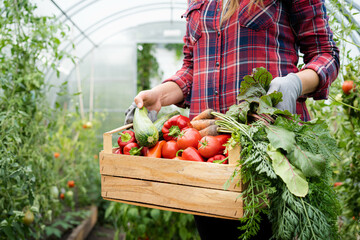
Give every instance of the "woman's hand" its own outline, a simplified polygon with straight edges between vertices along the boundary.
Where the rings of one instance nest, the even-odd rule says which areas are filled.
[[[294,73],[291,73],[284,77],[277,77],[272,80],[268,91],[267,94],[269,94],[275,91],[283,93],[282,94],[282,101],[278,103],[275,107],[281,110],[287,110],[293,114],[296,114],[296,102],[297,98],[301,95],[302,91],[302,83],[299,77]]]
[[[166,82],[155,87],[149,90],[142,91],[134,98],[134,102],[132,104],[128,109],[125,114],[126,116],[125,120],[125,124],[133,123],[133,118],[134,112],[136,108],[146,107],[149,112],[149,118],[153,121],[155,121],[157,114],[160,110],[162,106],[167,106],[173,104],[179,103],[179,102],[183,101],[183,93],[180,87],[174,82]]]
[[[292,114],[296,114],[296,101],[299,96],[313,92],[316,90],[319,84],[319,76],[314,70],[310,69],[306,69],[297,73],[291,73],[284,77],[280,77],[274,78],[270,84],[269,91],[268,89],[267,95],[275,91],[282,92],[283,95],[282,100],[276,107],[281,110],[289,110]]]
[[[154,110],[157,112],[159,112],[162,106],[161,101],[161,92],[157,91],[155,87],[154,89],[142,91],[134,98],[134,101],[136,105],[138,108],[142,108],[144,106],[150,111]]]

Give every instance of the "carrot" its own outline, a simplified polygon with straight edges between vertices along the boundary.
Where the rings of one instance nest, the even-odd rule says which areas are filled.
[[[147,157],[161,158],[161,150],[166,141],[164,140],[160,141],[158,141],[154,147],[150,148],[148,152],[146,154]]]
[[[212,109],[207,109],[205,110],[198,115],[193,118],[192,120],[210,119],[212,119],[215,117],[211,114],[214,110]]]
[[[203,119],[199,120],[195,120],[191,121],[192,126],[199,131],[205,128],[215,124],[215,119]]]
[[[211,125],[207,127],[202,130],[199,131],[202,137],[207,136],[215,136],[219,135],[218,131],[216,130],[220,127],[217,125]]]

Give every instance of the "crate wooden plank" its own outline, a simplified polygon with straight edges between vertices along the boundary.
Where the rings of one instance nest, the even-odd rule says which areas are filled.
[[[215,189],[211,189],[188,186],[159,182],[108,176],[102,176],[102,198],[116,199],[120,201],[136,202],[150,205],[154,205],[171,209],[184,210],[190,213],[202,213],[207,215],[220,216],[237,219],[242,217],[243,213],[243,204],[238,192],[234,192]]]
[[[109,154],[102,152],[100,154],[100,171],[101,175],[118,176],[122,177],[143,179],[180,184],[185,185],[196,186],[224,190],[224,185],[230,178],[234,172],[235,166],[233,165],[208,163],[169,159],[164,159],[136,156],[113,154]],[[241,192],[241,185],[236,186],[237,180],[233,180],[230,184],[227,190]]]
[[[239,218],[233,217],[229,217],[218,215],[211,214],[199,212],[197,211],[192,211],[184,209],[179,209],[162,206],[155,205],[151,204],[141,203],[132,201],[128,201],[116,199],[109,198],[103,197],[104,200],[113,201],[128,204],[143,207],[152,208],[162,210],[175,212],[188,214],[197,215],[203,216],[220,218],[232,220],[239,220]]]

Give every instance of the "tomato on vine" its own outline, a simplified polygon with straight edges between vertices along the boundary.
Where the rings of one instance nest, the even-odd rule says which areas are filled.
[[[344,82],[342,86],[342,89],[344,93],[344,94],[348,95],[353,88],[354,90],[354,82],[351,80],[348,80],[344,81]]]
[[[69,188],[73,188],[75,185],[75,181],[71,180],[69,180],[68,183],[67,183]]]
[[[23,218],[23,223],[28,226],[32,224],[34,220],[34,215],[31,210],[27,210],[25,213],[24,217]]]

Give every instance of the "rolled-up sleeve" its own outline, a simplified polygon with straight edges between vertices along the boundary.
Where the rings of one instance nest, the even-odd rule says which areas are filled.
[[[292,11],[290,15],[292,26],[297,38],[297,44],[300,48],[300,52],[304,53],[304,62],[305,64],[301,70],[308,69],[314,70],[319,76],[320,82],[317,90],[310,94],[305,95],[311,97],[317,100],[320,99],[328,99],[329,89],[331,84],[337,77],[339,70],[340,63],[339,58],[339,51],[333,39],[333,35],[328,22],[328,17],[326,13],[326,9],[324,4],[324,0],[295,0],[293,2]]]

